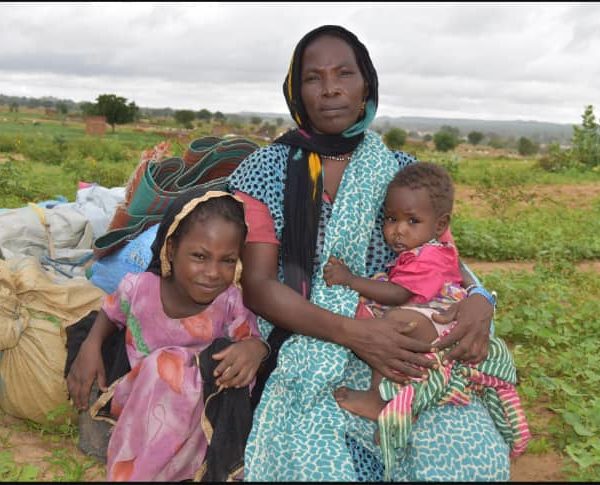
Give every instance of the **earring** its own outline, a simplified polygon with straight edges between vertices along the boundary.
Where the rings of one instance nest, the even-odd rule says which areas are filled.
[[[361,104],[359,115],[359,116],[363,116],[365,111],[366,102],[364,99]]]

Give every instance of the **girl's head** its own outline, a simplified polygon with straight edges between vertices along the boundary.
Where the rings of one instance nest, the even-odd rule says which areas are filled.
[[[292,116],[300,128],[308,129],[319,134],[352,136],[365,130],[374,118],[378,102],[378,81],[376,72],[366,48],[353,33],[339,26],[326,25],[313,30],[305,35],[296,46],[283,87],[286,100]]]
[[[157,232],[156,238],[152,246],[153,258],[147,270],[170,280],[177,290],[197,304],[208,304],[231,285],[234,280],[236,268],[247,233],[242,202],[227,192],[209,191],[197,188],[177,198],[166,213]]]
[[[448,172],[442,167],[432,163],[421,162],[408,165],[397,173],[388,186],[384,209],[385,216],[383,232],[387,243],[397,253],[415,248],[433,239],[439,238],[449,226],[452,211],[454,196],[454,188]]]

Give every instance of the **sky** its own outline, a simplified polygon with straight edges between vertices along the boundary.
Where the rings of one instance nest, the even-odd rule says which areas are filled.
[[[368,49],[379,76],[379,116],[414,116],[500,120],[531,120],[573,124],[580,123],[585,106],[592,104],[600,112],[600,3],[415,3],[205,2],[115,3],[55,2],[31,3],[0,2],[0,94],[35,97],[49,96],[77,101],[94,101],[99,94],[114,93],[143,107],[239,112],[288,113],[281,87],[294,47],[305,33],[323,24],[339,24],[354,32]]]

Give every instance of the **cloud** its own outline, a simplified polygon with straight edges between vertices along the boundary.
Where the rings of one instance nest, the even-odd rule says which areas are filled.
[[[368,47],[380,77],[380,115],[439,115],[459,117],[521,118],[570,123],[577,122],[585,104],[600,105],[600,63],[594,61],[600,49],[600,3],[573,4],[505,3],[258,3],[181,3],[160,4],[140,3],[0,3],[0,93],[7,94],[62,97],[80,100],[94,100],[99,93],[114,92],[136,101],[139,106],[221,110],[225,112],[248,111],[288,112],[280,88],[295,44],[308,30],[326,23],[343,25],[355,32]]]

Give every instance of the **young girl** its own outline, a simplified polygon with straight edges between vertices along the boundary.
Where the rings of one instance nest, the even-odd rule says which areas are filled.
[[[252,385],[257,369],[269,351],[259,336],[255,315],[244,307],[239,289],[233,284],[237,265],[247,232],[242,203],[229,193],[194,189],[175,200],[163,218],[152,246],[153,258],[146,272],[126,275],[115,292],[107,296],[89,335],[83,344],[67,378],[69,392],[78,408],[85,408],[92,380],[97,376],[100,389],[106,390],[100,349],[103,341],[118,328],[126,327],[126,347],[131,371],[111,385],[104,397],[112,396],[111,415],[117,419],[109,442],[107,454],[107,474],[110,481],[178,481],[196,478],[199,470],[206,468],[206,455],[213,434],[201,422],[212,379],[220,389],[235,390]],[[202,375],[201,352],[220,337],[226,337],[235,342],[211,356],[218,362],[212,375]],[[248,389],[244,406],[249,408]]]
[[[370,279],[354,275],[342,260],[330,256],[323,273],[327,285],[345,285],[362,295],[357,310],[357,318],[371,318],[392,315],[405,325],[402,332],[424,342],[433,343],[452,329],[453,325],[439,325],[430,318],[433,312],[446,309],[467,296],[467,291],[463,288],[457,252],[448,230],[453,206],[454,190],[450,176],[440,165],[422,162],[412,164],[401,170],[389,184],[384,207],[385,218],[383,230],[385,241],[399,255],[387,275],[379,274]],[[475,368],[441,361],[443,357],[433,354],[428,356],[438,360],[438,367],[424,376],[430,384],[425,389],[420,378],[405,387],[389,382],[373,369],[371,388],[363,392],[342,387],[336,390],[334,396],[341,407],[353,413],[379,422],[384,460],[388,477],[394,458],[393,448],[402,448],[407,442],[412,416],[429,406],[444,402],[463,404],[469,401],[469,392],[487,386],[498,391],[486,403],[492,408],[491,413],[501,433],[509,443],[514,457],[523,451],[530,437],[524,414],[514,388],[516,373],[512,359],[504,343],[491,337],[489,358]],[[493,379],[483,373],[494,373]],[[508,421],[501,415],[506,412]]]

